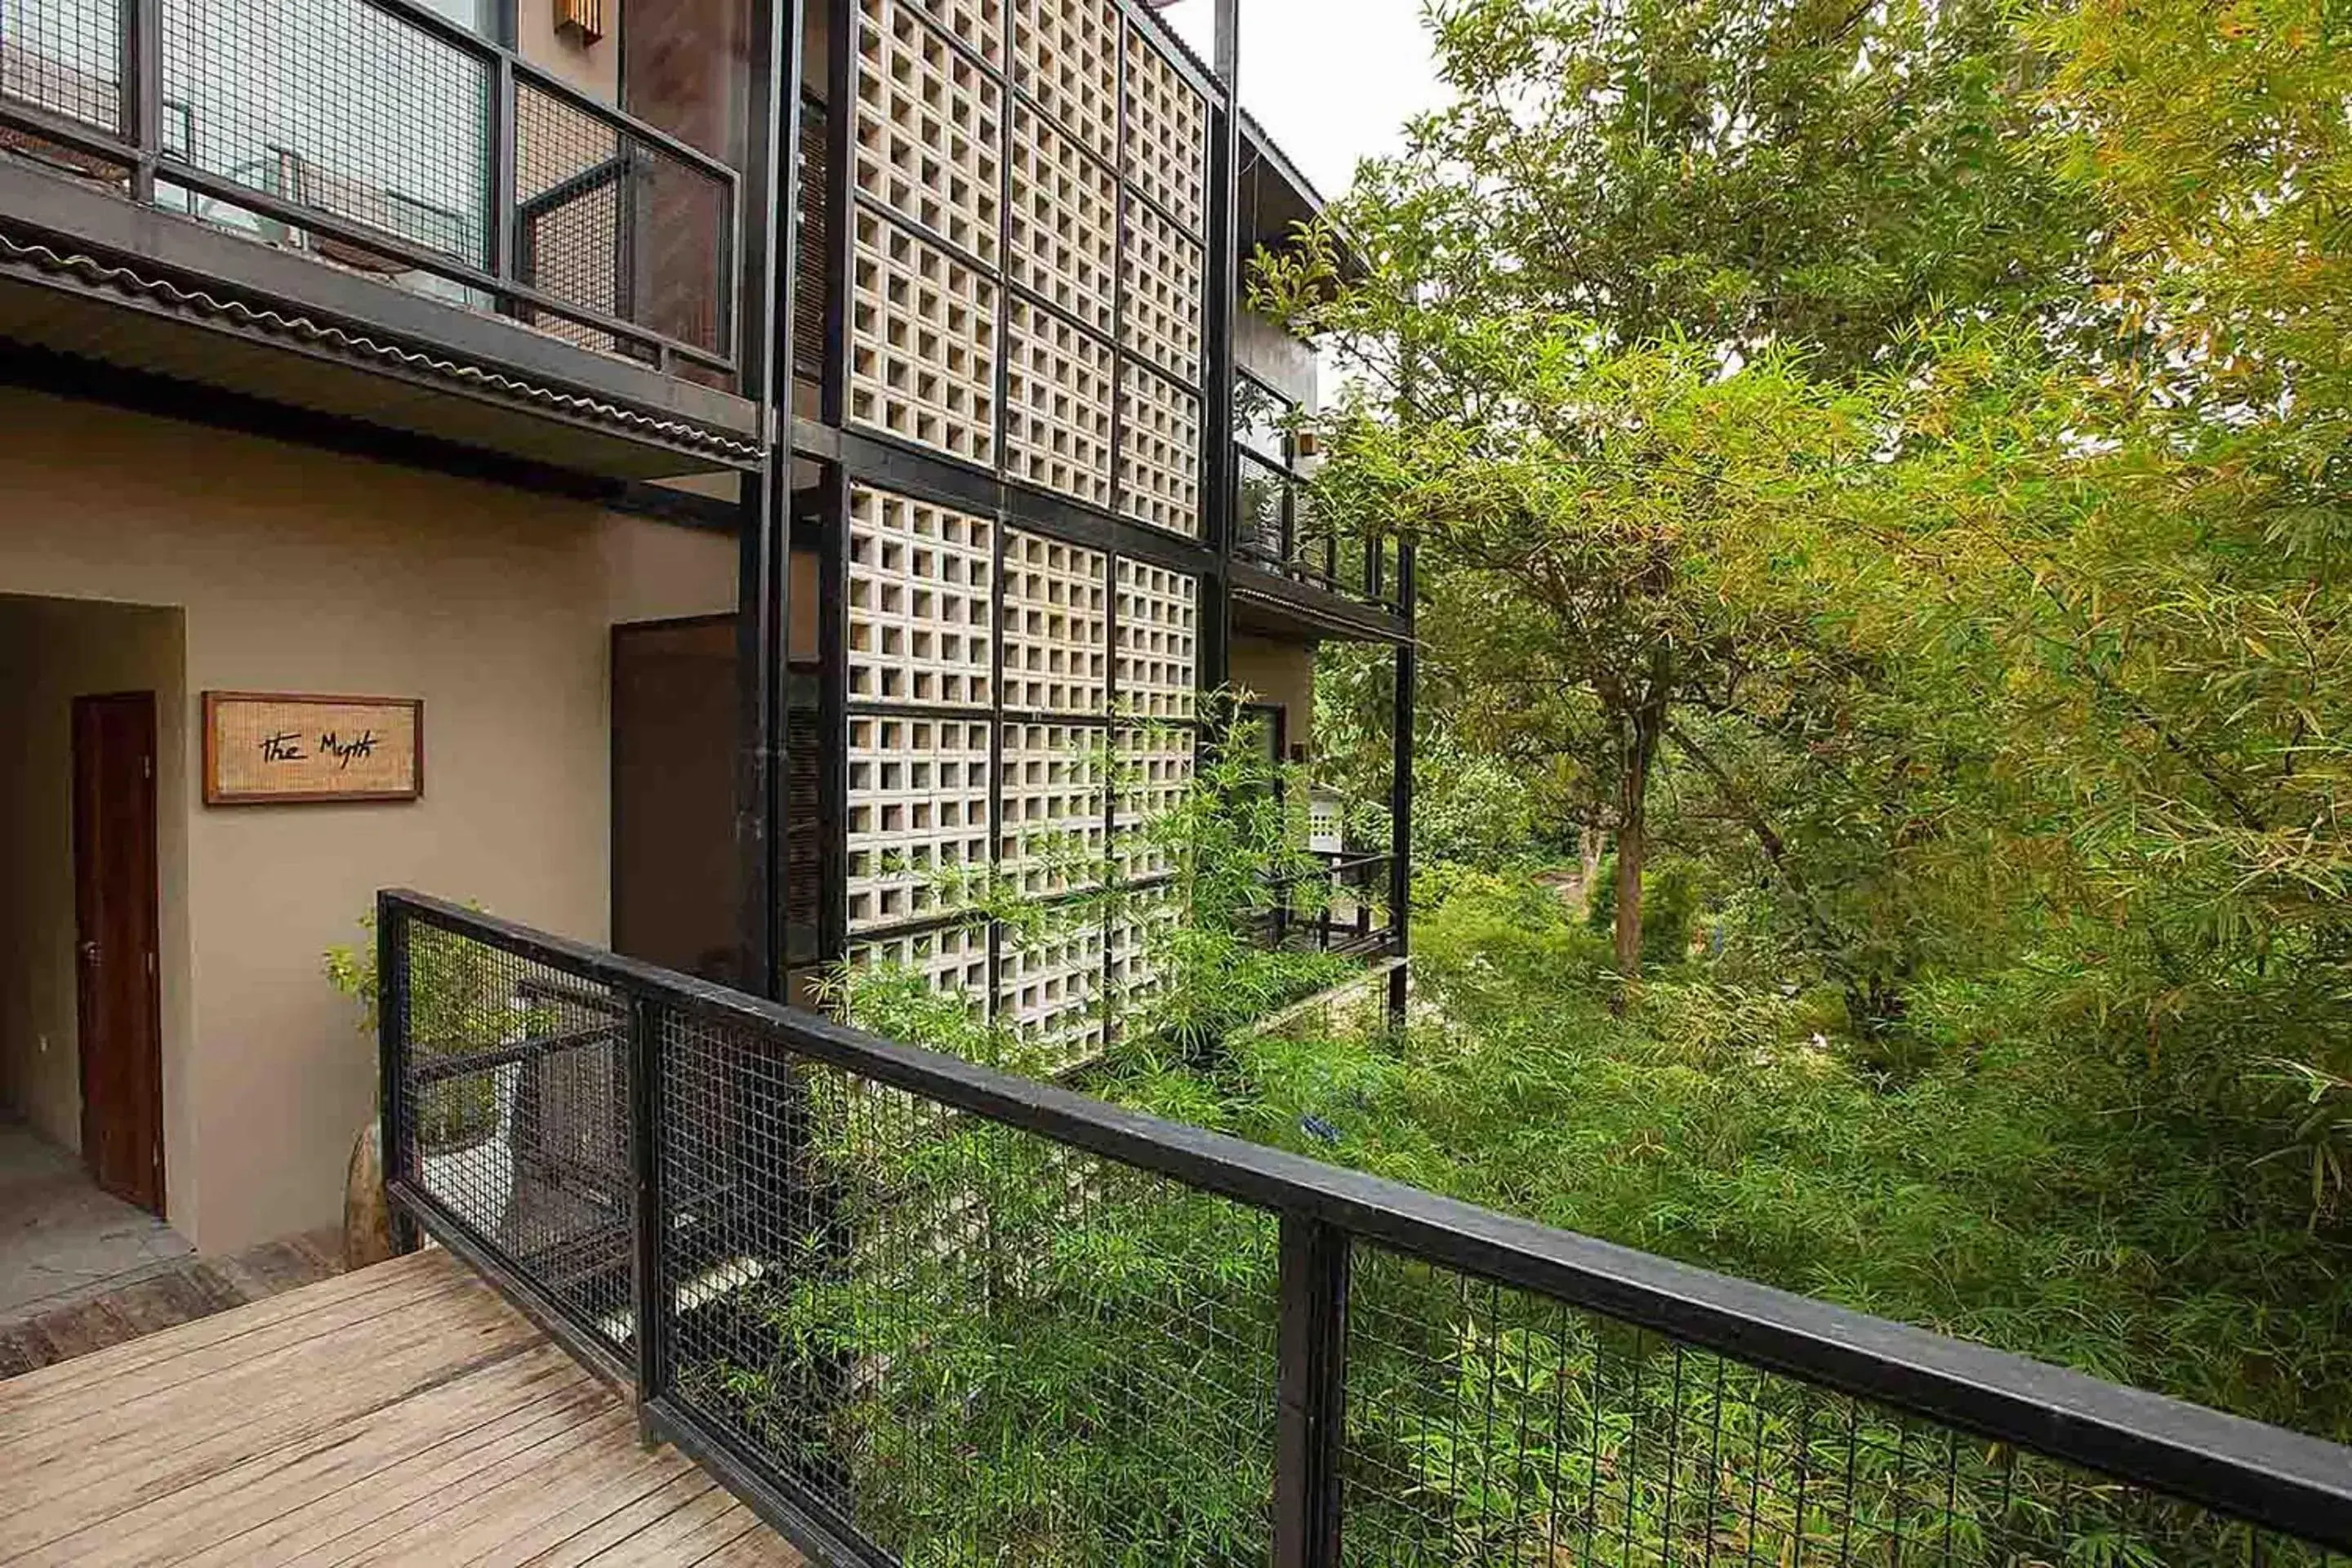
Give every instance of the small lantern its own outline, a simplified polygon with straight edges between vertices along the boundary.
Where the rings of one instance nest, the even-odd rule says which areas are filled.
[[[555,27],[559,36],[570,37],[583,47],[593,45],[604,36],[604,0],[554,0]]]
[[[1344,852],[1344,799],[1337,791],[1318,785],[1309,792],[1308,809],[1308,849],[1315,853],[1337,856]]]

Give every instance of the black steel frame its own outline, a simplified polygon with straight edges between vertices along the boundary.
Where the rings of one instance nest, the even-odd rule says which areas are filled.
[[[1320,581],[1259,574],[1237,547],[1232,519],[1234,483],[1233,311],[1240,296],[1236,195],[1242,118],[1233,107],[1238,46],[1236,0],[1217,0],[1218,47],[1213,67],[1198,61],[1140,0],[1108,0],[1123,22],[1155,42],[1208,105],[1202,359],[1196,382],[1170,377],[1201,400],[1202,502],[1200,537],[1191,540],[1126,517],[1117,495],[1120,403],[1114,399],[1113,497],[1100,508],[1026,485],[1002,472],[1007,422],[1005,325],[1015,300],[1097,336],[1093,330],[924,226],[859,193],[853,175],[858,0],[806,0],[827,7],[826,158],[821,179],[770,181],[771,244],[782,261],[772,317],[785,331],[793,299],[782,280],[799,277],[800,203],[825,204],[824,331],[814,417],[797,416],[782,372],[771,372],[769,412],[780,433],[764,511],[745,510],[745,527],[768,532],[764,544],[746,539],[742,604],[749,608],[782,595],[776,563],[785,558],[775,475],[798,458],[824,468],[821,610],[823,783],[819,826],[824,849],[821,961],[846,956],[846,776],[838,753],[851,704],[841,608],[845,569],[842,546],[852,485],[867,484],[992,519],[1000,545],[1008,528],[1097,550],[1113,559],[1124,556],[1190,573],[1199,578],[1198,675],[1203,691],[1219,690],[1228,679],[1237,574],[1293,595],[1321,635],[1411,638],[1406,545],[1392,580],[1374,578],[1346,598]],[[869,212],[993,278],[999,300],[994,467],[971,465],[847,420],[849,290],[857,212]],[[746,671],[745,821],[739,837],[770,878],[756,908],[748,898],[741,929],[749,974],[768,974],[767,994],[782,994],[784,980],[782,799],[760,779],[783,773],[782,716],[752,689],[774,685],[772,670]],[[1001,88],[1006,149],[1001,180],[1010,187],[1014,113],[1045,114],[1009,69],[988,66],[918,4],[920,22]],[[802,80],[798,25],[774,38],[770,75],[778,80]],[[1162,374],[1124,350],[1124,271],[1114,276],[1113,364]],[[946,912],[858,934],[876,939],[952,926],[969,918]],[[773,625],[762,635],[745,632],[745,656],[771,658],[783,644]],[[1108,173],[1128,198],[1157,207],[1110,164]],[[1010,62],[1020,8],[1005,8],[1005,50]],[[1402,944],[1406,917],[1392,890],[1393,942]],[[1401,710],[1407,742],[1398,752],[1409,773],[1411,717]],[[1346,611],[1360,600],[1380,613],[1368,616]],[[992,798],[992,828],[1001,826],[1001,802]],[[1107,789],[1106,814],[1116,816],[1116,789]],[[998,993],[992,942],[990,1006]],[[1121,79],[1129,33],[1120,28]]]
[[[1979,1436],[2339,1552],[2352,1551],[2352,1449],[1435,1195],[1381,1179],[1124,1109],[1061,1088],[867,1035],[814,1015],[407,891],[378,895],[383,1140],[394,1205],[557,1331],[566,1347],[608,1376],[614,1370],[597,1332],[425,1189],[406,1118],[410,932],[424,924],[626,997],[630,1064],[629,1135],[636,1198],[635,1386],[646,1435],[674,1441],[802,1549],[828,1565],[891,1562],[764,1456],[748,1451],[670,1394],[662,1324],[670,1298],[656,1239],[669,1222],[655,1156],[663,1129],[658,1018],[668,1015],[726,1031],[745,1050],[821,1066],[1279,1216],[1282,1228],[1275,1542],[1285,1568],[1335,1563],[1345,1508],[1337,1459],[1345,1396],[1349,1256],[1364,1244],[1655,1332],[1670,1341]]]
[[[0,122],[119,167],[135,201],[154,204],[157,179],[485,290],[513,313],[543,312],[639,346],[660,374],[693,368],[729,372],[759,414],[765,454],[728,503],[640,482],[604,479],[367,424],[49,353],[21,354],[2,379],[593,501],[691,525],[738,531],[740,640],[736,831],[745,870],[738,937],[742,974],[765,994],[782,994],[790,963],[810,961],[786,952],[788,805],[785,650],[792,643],[790,581],[796,464],[819,464],[827,583],[835,582],[846,485],[858,480],[977,511],[1006,526],[1193,574],[1200,581],[1198,667],[1204,691],[1226,682],[1236,591],[1283,596],[1302,636],[1409,637],[1409,614],[1357,615],[1315,583],[1278,580],[1237,558],[1232,525],[1232,317],[1240,287],[1235,195],[1242,117],[1233,108],[1238,5],[1219,0],[1215,64],[1195,58],[1144,0],[1106,0],[1127,27],[1151,40],[1208,105],[1202,353],[1196,380],[1175,379],[1201,401],[1202,496],[1201,536],[1191,539],[1094,507],[846,425],[845,403],[852,214],[862,201],[851,175],[857,0],[755,0],[749,153],[740,174],[688,144],[574,92],[516,55],[513,0],[498,0],[490,40],[406,0],[362,2],[485,64],[490,74],[488,267],[478,269],[391,235],[188,166],[165,152],[159,62],[162,0],[121,0],[123,122],[111,130],[0,100]],[[716,353],[543,295],[516,276],[527,230],[513,193],[515,93],[543,92],[724,184],[730,232],[722,263],[723,352]],[[825,847],[820,963],[843,956],[844,784],[836,751],[846,673],[838,603],[821,605],[824,773],[816,832]],[[795,296],[812,274],[801,255],[801,213],[821,203],[832,244],[823,259],[824,331],[814,419],[795,415]],[[807,102],[801,89],[804,20],[820,5],[831,22],[826,98],[824,168],[814,183],[794,173]],[[1005,108],[1044,111],[1005,72]],[[1000,277],[1000,294],[1052,312],[1054,307]],[[1110,342],[1121,342],[1125,289],[1119,281]],[[1120,188],[1143,204],[1152,199],[1121,178]]]
[[[664,374],[689,365],[730,374],[737,366],[743,230],[739,177],[733,169],[672,136],[583,96],[519,56],[509,42],[493,42],[408,0],[363,0],[360,2],[481,63],[488,76],[487,265],[480,268],[383,230],[207,171],[170,153],[163,131],[161,0],[125,0],[120,11],[121,123],[111,131],[0,98],[0,123],[122,169],[134,202],[156,206],[158,181],[488,293],[504,313],[550,316],[629,346]],[[524,228],[515,186],[515,130],[519,91],[549,97],[616,132],[625,148],[637,142],[680,162],[718,184],[724,193],[724,240],[714,301],[720,313],[716,349],[695,344],[549,294],[530,282],[521,267]],[[609,184],[628,180],[630,153],[585,176]],[[501,4],[500,32],[508,32],[510,5]]]

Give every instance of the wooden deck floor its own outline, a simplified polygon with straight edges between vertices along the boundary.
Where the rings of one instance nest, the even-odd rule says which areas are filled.
[[[191,1256],[153,1266],[126,1281],[46,1310],[0,1322],[0,1381],[325,1279],[342,1272],[340,1229],[287,1237],[228,1257]]]
[[[801,1564],[803,1560],[681,1455],[640,1448],[631,1412],[445,1252],[411,1256],[0,1382],[0,1563],[430,1564],[703,1565],[711,1568]]]

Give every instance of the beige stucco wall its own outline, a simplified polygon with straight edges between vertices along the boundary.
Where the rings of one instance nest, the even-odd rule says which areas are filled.
[[[1284,642],[1244,635],[1234,635],[1229,648],[1229,682],[1236,690],[1248,692],[1251,700],[1282,706],[1286,710],[1286,736],[1290,746],[1313,745],[1315,652],[1312,645]]]
[[[185,664],[164,763],[185,780],[184,889],[166,888],[166,946],[175,903],[184,921],[184,1008],[165,1017],[168,1201],[172,1219],[203,1249],[223,1249],[334,1220],[349,1141],[372,1107],[373,1050],[320,973],[322,949],[352,939],[378,886],[414,885],[593,942],[607,933],[609,626],[617,621],[731,608],[737,557],[732,538],[607,514],[586,505],[12,391],[0,394],[0,591],[180,608]],[[197,798],[200,735],[193,709],[204,689],[271,689],[422,697],[426,708],[426,796],[416,804],[205,808]]]
[[[526,60],[550,73],[572,88],[604,103],[616,105],[619,98],[619,63],[623,0],[604,0],[604,33],[594,45],[583,46],[573,35],[557,33],[554,0],[521,0],[516,14],[516,50]]]
[[[80,1143],[75,893],[72,856],[72,701],[77,695],[152,689],[158,696],[159,751],[172,756],[184,745],[182,619],[176,611],[0,596],[0,1100],[45,1136],[70,1150]],[[169,768],[159,781],[158,871],[162,887],[184,889],[188,821],[184,775]],[[166,898],[162,908],[163,953],[185,956],[184,899]],[[163,979],[162,1010],[184,1023],[187,997],[184,962]],[[165,1125],[186,1131],[184,1096],[164,1102]],[[172,1075],[183,1089],[189,1079],[184,1071]]]

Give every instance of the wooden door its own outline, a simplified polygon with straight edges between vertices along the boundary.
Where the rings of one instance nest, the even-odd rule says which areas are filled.
[[[618,625],[612,629],[611,929],[613,948],[625,954],[725,984],[739,984],[740,859],[735,839],[737,734],[740,710],[736,616],[731,615]]]
[[[153,1213],[163,1213],[163,1177],[161,1106],[155,699],[152,691],[76,698],[73,704],[73,844],[76,889],[78,1023],[84,1160],[101,1188]]]

